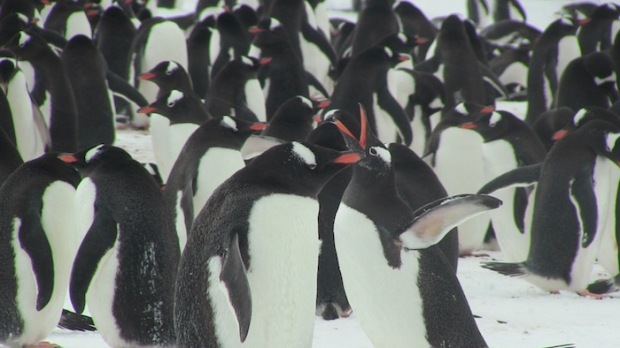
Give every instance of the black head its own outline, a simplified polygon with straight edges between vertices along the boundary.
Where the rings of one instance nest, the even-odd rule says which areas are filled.
[[[259,134],[266,128],[267,124],[263,122],[252,122],[239,118],[231,116],[224,116],[211,119],[205,122],[201,127],[201,128],[218,130],[217,132],[226,136],[234,136],[244,140],[253,134]]]
[[[256,26],[249,28],[249,33],[255,36],[253,44],[262,50],[264,54],[262,55],[268,57],[283,50],[290,48],[287,32],[285,28],[280,21],[275,18],[265,18],[260,20]]]
[[[519,119],[514,115],[506,111],[495,111],[483,114],[473,121],[462,123],[459,128],[474,130],[479,133],[483,138],[485,142],[490,142],[501,138],[512,131],[516,131],[522,127],[519,126],[524,125],[523,121]]]
[[[146,114],[157,113],[169,119],[171,124],[180,123],[195,123],[200,124],[204,122],[208,117],[201,100],[192,93],[185,93],[176,89],[167,92],[161,96],[154,102],[146,106],[139,109],[138,112]]]
[[[88,176],[91,172],[102,164],[113,163],[124,163],[132,159],[131,155],[121,148],[110,145],[101,144],[90,148],[84,149],[73,154],[62,154],[59,158],[65,162],[70,164],[77,168],[82,176]]]
[[[191,85],[189,77],[185,69],[179,63],[172,61],[162,61],[150,70],[139,75],[139,79],[145,81],[150,81],[156,84],[158,87],[168,89],[177,89],[185,91],[189,88],[191,91]]]
[[[2,51],[4,52],[0,52],[0,84],[6,86],[11,80],[18,70],[17,60],[15,59],[13,55],[6,51]]]
[[[42,52],[45,50],[49,50],[47,43],[42,37],[34,33],[28,33],[23,31],[14,35],[5,46],[5,47],[13,52],[20,60],[30,60],[37,57]]]
[[[261,186],[274,191],[284,193],[291,193],[311,197],[316,197],[324,185],[328,182],[331,177],[349,165],[357,162],[365,155],[360,151],[338,151],[306,142],[291,142],[273,147],[257,157],[241,171],[234,175],[239,176],[244,175],[246,180],[256,183]]]
[[[0,45],[4,45],[8,44],[15,35],[24,30],[30,25],[29,19],[25,16],[21,14],[16,13],[12,13],[3,17],[0,21]]]

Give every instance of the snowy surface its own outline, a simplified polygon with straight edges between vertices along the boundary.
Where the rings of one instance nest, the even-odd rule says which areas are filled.
[[[480,262],[503,259],[500,252],[489,252],[489,256],[461,258],[458,275],[474,314],[480,317],[477,321],[480,330],[490,346],[503,348],[546,347],[569,343],[573,343],[578,347],[620,347],[620,294],[612,294],[610,298],[599,300],[581,297],[571,293],[552,295],[544,292],[520,279],[506,277],[480,267]],[[373,347],[353,317],[332,321],[316,320],[313,347],[330,348],[366,348]],[[144,162],[153,161],[149,132],[124,130],[119,133],[118,145],[130,151],[137,160]],[[556,18],[554,14],[561,5],[572,1],[548,0],[520,0],[527,12],[529,22],[542,29],[551,20]],[[108,347],[97,333],[75,333],[58,329],[47,339],[64,347],[82,347],[97,348]],[[429,17],[442,16],[452,13],[464,13],[465,0],[420,0],[415,2]],[[350,6],[349,0],[328,0],[332,8],[344,9]],[[524,105],[504,104],[499,109],[506,109],[518,114],[524,110]],[[596,279],[605,277],[598,267],[592,278]],[[342,14],[338,11],[331,11],[336,17]]]

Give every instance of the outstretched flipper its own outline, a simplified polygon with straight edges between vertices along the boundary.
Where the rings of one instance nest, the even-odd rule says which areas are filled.
[[[18,236],[21,246],[30,257],[36,280],[38,290],[36,308],[39,311],[45,307],[50,301],[54,287],[54,264],[52,256],[52,251],[49,242],[41,224],[39,212],[31,211],[20,223]]]
[[[481,188],[479,189],[478,194],[488,194],[501,189],[513,187],[522,187],[529,186],[538,182],[542,168],[542,163],[538,163],[536,164],[519,167],[500,175],[486,184]]]
[[[426,248],[437,243],[453,228],[465,221],[475,216],[492,209],[498,208],[501,204],[500,200],[491,196],[465,194],[463,195],[449,196],[430,203],[418,209],[414,213],[414,218],[411,224],[400,236],[400,240],[406,249],[421,249]]]
[[[241,342],[245,341],[249,330],[252,314],[252,307],[251,292],[248,280],[246,274],[246,269],[243,261],[241,255],[238,242],[238,235],[235,234],[226,253],[223,258],[220,276],[220,280],[223,284],[227,292],[229,300],[235,313],[239,326],[239,330]]]
[[[77,313],[81,314],[85,307],[85,297],[88,289],[100,262],[108,250],[111,249],[116,241],[118,232],[116,224],[110,216],[100,211],[95,214],[94,220],[85,237],[77,253],[71,275],[70,288],[70,296],[72,304]]]

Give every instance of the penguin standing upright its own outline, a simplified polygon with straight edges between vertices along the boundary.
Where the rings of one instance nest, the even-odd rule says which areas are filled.
[[[258,59],[243,56],[239,59],[235,59],[227,63],[214,78],[211,83],[211,87],[205,97],[205,106],[207,110],[212,117],[219,117],[227,115],[231,115],[250,121],[266,121],[266,111],[264,94],[259,82],[257,74],[261,65]]]
[[[580,29],[577,34],[578,40],[582,55],[586,55],[594,52],[606,50],[611,47],[613,38],[616,33],[612,31],[613,22],[617,20],[620,15],[620,10],[616,4],[612,3],[603,3],[596,7],[588,17],[584,18],[579,21]]]
[[[394,141],[397,135],[406,144],[410,144],[413,137],[408,117],[388,88],[387,73],[391,66],[405,59],[400,53],[385,45],[377,45],[351,58],[340,77],[330,100],[330,109],[340,109],[352,113],[356,113],[360,102],[368,110],[369,126],[384,141]]]
[[[4,131],[0,130],[0,188],[4,182],[19,166],[23,164],[23,160],[14,144],[9,137]]]
[[[146,20],[141,25],[137,32],[133,42],[131,51],[134,56],[134,73],[136,78],[143,72],[150,70],[162,61],[174,61],[180,64],[187,72],[188,62],[188,56],[187,46],[184,33],[175,22],[158,17]],[[156,87],[151,84],[140,83],[139,80],[134,80],[135,84],[146,100],[151,101],[156,99],[157,91]],[[141,127],[145,127],[147,122],[145,119],[136,119],[135,125]]]
[[[40,69],[45,77],[46,88],[49,92],[49,100],[36,101],[50,106],[50,114],[44,114],[50,132],[51,144],[51,149],[57,151],[74,152],[77,148],[77,108],[74,94],[66,73],[66,69],[61,60],[41,37],[33,33],[21,32],[14,36],[8,46],[15,54],[18,59],[30,62],[35,68]]]
[[[360,14],[354,30],[351,36],[351,55],[354,56],[377,44],[384,38],[399,33],[398,19],[390,1],[388,0],[368,0]]]
[[[54,31],[62,35],[68,40],[77,35],[84,35],[91,39],[92,35],[92,29],[85,12],[83,1],[69,0],[57,0],[51,7],[42,26],[46,29]]]
[[[481,147],[484,139],[477,133],[460,128],[459,125],[468,121],[473,121],[482,114],[490,113],[494,109],[473,103],[461,103],[453,110],[446,113],[431,133],[425,152],[424,158],[432,167],[448,194],[453,195],[477,191],[485,182],[483,158]],[[489,224],[489,216],[480,216],[465,222],[459,226],[459,241],[461,254],[469,254],[482,248]]]
[[[60,319],[69,282],[72,261],[79,244],[79,238],[74,225],[74,207],[73,202],[80,177],[76,170],[61,160],[62,155],[55,153],[48,153],[21,166],[6,180],[0,189],[0,225],[0,291],[3,295],[0,301],[0,313],[2,320],[0,327],[0,344],[6,344],[10,346],[22,346],[36,344],[50,334]]]
[[[136,33],[136,29],[130,18],[124,13],[123,9],[118,6],[110,6],[104,10],[98,22],[95,33],[93,38],[105,60],[109,70],[127,81],[130,80],[131,55],[130,51],[132,43]],[[132,119],[134,110],[126,100],[114,95],[115,108],[116,112],[126,116],[128,120]]]
[[[450,346],[486,347],[453,269],[434,246],[444,235],[459,223],[472,216],[497,207],[501,201],[489,196],[467,195],[443,198],[423,206],[414,212],[396,193],[393,168],[390,153],[385,147],[368,129],[363,116],[359,126],[359,144],[367,153],[365,158],[353,167],[352,179],[346,189],[336,216],[334,234],[338,258],[347,295],[362,327],[376,347]],[[437,315],[449,311],[449,315]]]
[[[557,83],[567,64],[575,58],[581,55],[578,43],[575,34],[578,28],[572,20],[565,18],[560,18],[549,24],[533,45],[527,77],[527,112],[525,118],[528,124],[533,125],[541,113],[551,108],[557,88]]]
[[[164,190],[164,195],[170,206],[175,208],[174,216],[181,249],[184,249],[188,231],[190,231],[193,221],[216,188],[238,170],[245,166],[240,150],[247,138],[254,133],[258,133],[265,128],[265,123],[252,123],[228,116],[211,119],[202,124],[188,139],[175,162],[172,168]]]
[[[477,132],[483,137],[482,151],[485,180],[487,182],[504,173],[519,167],[541,163],[545,158],[546,150],[538,137],[529,126],[512,114],[506,111],[496,111],[491,113],[482,115],[472,122],[467,122],[460,125],[461,129],[469,129]],[[506,259],[516,262],[526,260],[529,249],[530,239],[528,222],[531,217],[531,206],[527,202],[533,202],[534,193],[531,188],[513,188],[508,190],[493,192],[494,196],[500,199],[504,202],[503,206],[489,214],[500,247]]]
[[[100,145],[65,157],[66,161],[74,165],[84,178],[77,189],[76,198],[78,229],[84,238],[78,250],[71,273],[70,294],[72,304],[77,313],[82,313],[87,303],[97,329],[110,346],[174,346],[176,339],[173,324],[174,281],[180,256],[179,245],[170,213],[159,187],[144,167],[122,149],[107,145]]]
[[[115,111],[112,96],[108,88],[106,77],[107,68],[104,58],[90,38],[82,35],[77,35],[69,40],[61,55],[62,62],[67,68],[67,75],[73,89],[78,110],[77,131],[77,145],[78,149],[89,148],[100,143],[111,144],[115,142]]]
[[[258,22],[256,27],[250,28],[251,32],[256,36],[253,44],[260,49],[260,56],[263,61],[268,60],[269,64],[265,68],[267,69],[265,81],[266,96],[266,109],[267,121],[273,116],[278,107],[284,102],[290,98],[299,95],[309,98],[308,77],[304,67],[302,58],[298,52],[299,48],[295,49],[284,26],[276,18],[266,18]]]
[[[273,147],[256,158],[219,187],[196,218],[180,263],[175,300],[175,320],[179,347],[215,346],[310,347],[312,343],[316,289],[316,275],[319,247],[317,235],[317,216],[319,208],[316,198],[322,186],[337,172],[346,166],[359,160],[362,155],[358,152],[342,152],[307,143],[293,142]]]
[[[167,133],[167,137],[159,138],[152,138],[154,148],[161,148],[163,151],[161,158],[156,158],[159,166],[162,177],[166,180],[175,161],[178,155],[188,138],[198,127],[210,117],[207,113],[202,102],[193,92],[185,93],[178,90],[171,90],[149,105],[139,109],[138,112],[150,115],[155,114],[165,118],[169,120],[169,128]],[[157,144],[156,140],[162,142]]]
[[[214,18],[210,16],[196,23],[189,34],[187,39],[188,61],[188,71],[196,94],[202,97],[205,96],[209,88],[211,77],[209,69],[210,61],[210,41],[213,35],[212,33],[214,25]]]
[[[36,158],[44,153],[45,147],[49,145],[49,137],[48,128],[44,120],[37,107],[33,102],[28,89],[25,75],[21,69],[16,59],[8,57],[2,57],[0,60],[0,80],[4,87],[3,92],[6,98],[11,113],[15,140],[14,144],[17,148],[22,158],[26,161]]]
[[[538,170],[538,177],[532,176],[537,182],[532,221],[530,250],[526,260],[520,263],[510,263],[488,262],[485,267],[506,275],[519,276],[544,290],[555,292],[562,290],[573,291],[587,296],[591,295],[587,289],[592,269],[607,222],[609,210],[617,189],[617,175],[611,175],[616,171],[620,157],[620,134],[617,127],[607,121],[593,120],[565,136],[555,144]]]

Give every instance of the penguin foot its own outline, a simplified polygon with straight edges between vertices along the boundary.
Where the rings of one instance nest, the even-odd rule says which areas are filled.
[[[587,290],[583,290],[578,293],[579,296],[595,299],[599,300],[609,298],[609,296],[604,294],[599,294],[593,293]]]
[[[614,281],[610,279],[600,279],[588,285],[587,289],[590,293],[599,294],[605,294],[613,292],[618,291],[619,289],[618,285],[614,283]]]

